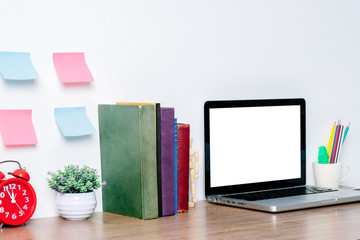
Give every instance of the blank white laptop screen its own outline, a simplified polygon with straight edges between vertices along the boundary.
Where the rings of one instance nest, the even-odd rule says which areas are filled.
[[[279,180],[301,178],[301,160],[300,113],[300,106],[291,106],[240,107],[230,108],[216,108],[210,109],[209,115],[210,129],[210,140],[211,144],[210,155],[211,161],[210,165],[211,171],[210,179],[211,187],[217,187]]]

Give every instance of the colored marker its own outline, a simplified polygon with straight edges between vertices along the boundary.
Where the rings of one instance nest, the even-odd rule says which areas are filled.
[[[327,151],[325,146],[320,146],[319,148],[318,159],[318,163],[321,164],[328,164],[328,156]]]

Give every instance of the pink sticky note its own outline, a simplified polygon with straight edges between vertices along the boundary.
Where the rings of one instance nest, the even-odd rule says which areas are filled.
[[[4,144],[7,146],[26,145],[30,145],[37,144],[37,140],[32,120],[32,110],[0,110],[0,130]]]
[[[89,82],[94,81],[93,77],[86,63],[84,53],[82,52],[76,52],[74,53],[53,53],[53,62],[57,73],[60,79],[64,83],[78,83]]]

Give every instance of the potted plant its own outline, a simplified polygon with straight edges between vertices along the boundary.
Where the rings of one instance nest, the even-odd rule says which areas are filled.
[[[96,198],[94,190],[106,185],[105,181],[101,183],[98,171],[85,165],[81,168],[77,165],[68,165],[62,170],[58,170],[54,172],[48,172],[49,177],[46,179],[51,189],[55,190],[57,193],[56,203],[59,214],[63,217],[69,220],[82,220],[91,216],[97,204]]]

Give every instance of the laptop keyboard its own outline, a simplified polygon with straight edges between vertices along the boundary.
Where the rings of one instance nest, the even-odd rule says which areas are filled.
[[[252,201],[270,199],[284,197],[288,197],[293,196],[310,194],[321,193],[336,191],[338,190],[330,189],[320,188],[309,186],[301,186],[303,187],[290,188],[274,190],[272,190],[257,192],[245,193],[229,195],[225,196],[227,197],[244,200],[248,201]]]

